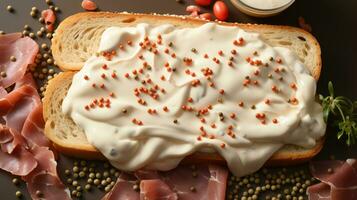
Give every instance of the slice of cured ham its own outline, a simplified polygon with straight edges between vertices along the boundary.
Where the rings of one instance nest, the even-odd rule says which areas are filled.
[[[4,36],[0,36],[0,71],[6,72],[6,77],[0,78],[0,168],[9,172],[15,175],[22,176],[22,179],[26,181],[31,198],[35,200],[40,199],[63,200],[67,200],[71,199],[68,191],[58,176],[56,168],[58,163],[55,160],[54,152],[50,148],[50,143],[43,133],[44,123],[42,112],[42,105],[37,91],[35,82],[30,74],[25,74],[28,65],[32,63],[35,58],[38,51],[38,45],[31,39],[27,37],[21,39],[21,34],[9,34]],[[8,94],[4,88],[14,84],[16,83],[14,89]],[[12,55],[17,59],[10,60]],[[40,191],[41,195],[35,194]]]
[[[6,88],[11,85],[15,83],[23,77],[29,64],[32,64],[38,52],[39,48],[35,41],[28,37],[21,37],[21,33],[14,33],[0,36],[0,71],[6,72],[6,77],[0,79],[0,86]],[[15,57],[16,61],[11,61],[10,59],[11,55]]]
[[[135,172],[135,177],[129,174],[130,180],[120,178],[110,193],[108,193],[102,200],[122,200],[126,199],[141,200],[145,199],[148,200],[173,200],[177,199],[188,200],[221,200],[225,199],[226,183],[228,175],[228,170],[222,166],[214,165],[200,165],[193,168],[187,165],[181,165],[174,169],[166,172],[149,171],[143,170]],[[133,190],[133,187],[136,182],[134,181],[140,182],[140,193]],[[132,198],[126,198],[130,196]]]
[[[316,161],[311,163],[311,172],[314,177],[322,182],[315,185],[309,187],[307,191],[309,196],[309,199],[314,200],[322,200],[329,199],[333,200],[348,199],[357,199],[357,159],[349,159],[345,161],[332,160],[328,161]]]

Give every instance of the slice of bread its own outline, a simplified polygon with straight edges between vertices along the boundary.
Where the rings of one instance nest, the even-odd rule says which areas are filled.
[[[143,22],[157,25],[169,23],[174,25],[178,28],[199,26],[207,21],[200,20],[186,17],[138,14],[97,12],[93,13],[88,12],[74,15],[64,20],[59,26],[52,41],[52,51],[56,64],[60,66],[62,70],[67,71],[60,74],[50,81],[45,93],[44,104],[44,117],[46,122],[45,131],[46,136],[53,142],[55,147],[61,152],[68,155],[73,156],[90,159],[104,159],[104,156],[93,147],[87,140],[83,130],[74,123],[70,117],[63,114],[61,108],[63,100],[72,82],[72,78],[75,73],[74,70],[78,70],[83,66],[85,61],[97,51],[101,35],[105,29],[111,26],[132,26]],[[305,64],[315,79],[318,80],[321,69],[321,53],[319,45],[315,38],[310,34],[298,28],[282,26],[242,24],[222,23],[222,25],[233,26],[239,26],[247,31],[258,32],[267,43],[273,46],[281,46],[289,48],[296,53]],[[291,145],[287,145],[273,155],[267,164],[272,165],[287,165],[299,163],[310,159],[320,151],[323,146],[324,140],[322,137],[317,143],[315,147],[310,149],[306,149]],[[225,162],[218,154],[196,153],[185,158],[185,162]]]

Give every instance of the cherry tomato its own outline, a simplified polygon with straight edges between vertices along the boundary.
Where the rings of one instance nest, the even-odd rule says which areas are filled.
[[[210,5],[212,0],[195,0],[195,3],[198,5],[202,6],[206,6]]]
[[[212,20],[212,16],[211,13],[202,13],[204,14],[200,14],[199,17],[202,19],[211,21]]]
[[[226,5],[223,1],[216,1],[213,7],[213,12],[217,19],[222,20],[220,21],[224,21],[228,18],[229,10],[228,12],[228,7]]]
[[[200,12],[200,8],[198,6],[192,5],[190,5],[186,7],[186,11],[191,13],[194,12],[198,12],[199,13]]]

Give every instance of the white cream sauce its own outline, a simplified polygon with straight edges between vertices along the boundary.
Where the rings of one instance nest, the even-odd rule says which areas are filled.
[[[293,52],[285,48],[268,46],[257,33],[249,33],[239,28],[208,23],[199,27],[178,29],[171,25],[152,26],[147,24],[139,24],[135,27],[111,27],[105,30],[102,36],[99,48],[100,52],[117,52],[111,58],[100,56],[93,56],[87,60],[83,68],[74,76],[72,84],[62,104],[63,112],[71,117],[77,125],[83,128],[89,142],[105,155],[116,168],[131,171],[143,168],[162,170],[169,170],[176,167],[183,158],[197,151],[216,152],[226,160],[231,172],[237,176],[246,175],[257,170],[277,151],[287,143],[309,148],[314,146],[316,140],[324,135],[325,127],[322,117],[322,108],[315,100],[316,82],[304,65]],[[154,91],[156,83],[159,87],[157,100],[143,92],[136,96],[134,90],[141,87]],[[210,81],[201,70],[208,67],[211,71]],[[248,57],[253,61],[259,60],[263,63],[258,66],[247,62]],[[197,117],[197,111],[208,107],[208,112]],[[151,43],[146,43],[145,49],[140,47],[139,43],[145,41],[146,36]],[[183,110],[181,106],[189,106],[196,111]],[[192,59],[192,63],[187,66],[183,59]],[[103,107],[99,107],[100,98],[104,98]],[[201,82],[195,86],[191,83],[198,80]],[[156,110],[156,114],[149,114],[150,110]],[[249,77],[250,83],[243,85]],[[233,41],[245,40],[238,44]],[[214,56],[219,62],[213,61]],[[111,103],[105,103],[108,98]],[[215,83],[212,88],[210,82]],[[169,66],[165,67],[167,61]]]

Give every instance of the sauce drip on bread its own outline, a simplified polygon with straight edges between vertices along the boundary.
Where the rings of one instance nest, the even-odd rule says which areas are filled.
[[[322,117],[322,108],[315,100],[316,82],[304,65],[295,54],[286,48],[269,46],[255,33],[249,33],[239,28],[208,23],[199,27],[178,29],[171,25],[154,26],[147,24],[139,24],[135,27],[111,27],[105,30],[102,36],[98,53],[87,60],[84,67],[74,76],[73,82],[63,103],[63,112],[69,115],[77,125],[83,128],[89,142],[105,155],[113,165],[122,170],[132,171],[145,167],[150,169],[167,170],[174,168],[185,157],[197,151],[219,153],[226,161],[231,171],[237,176],[246,175],[257,170],[277,151],[286,144],[292,144],[311,149],[326,130]]]

